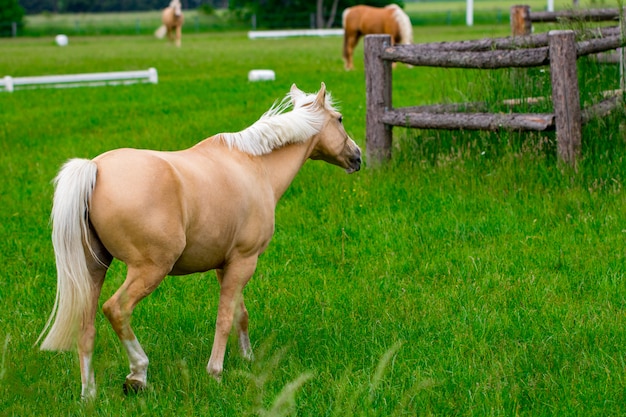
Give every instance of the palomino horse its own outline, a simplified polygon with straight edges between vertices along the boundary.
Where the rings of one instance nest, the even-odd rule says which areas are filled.
[[[49,330],[40,348],[46,350],[71,350],[77,345],[81,371],[83,399],[94,397],[96,390],[92,360],[95,335],[94,323],[99,297],[108,267],[115,257],[127,264],[127,275],[123,284],[103,306],[103,310],[126,351],[131,367],[123,388],[137,391],[146,387],[148,359],[131,328],[130,320],[134,307],[158,286],[166,275],[182,275],[215,269],[220,286],[220,292],[214,341],[207,367],[208,373],[219,379],[222,372],[227,340],[233,324],[239,339],[239,346],[244,358],[253,358],[248,333],[248,313],[244,304],[242,290],[255,271],[258,257],[267,247],[273,234],[276,204],[307,159],[319,159],[344,168],[348,174],[360,170],[361,150],[345,131],[341,115],[334,107],[323,82],[318,94],[305,94],[294,85],[281,103],[270,108],[257,122],[240,132],[217,134],[188,149],[174,152],[130,149],[120,149],[107,152],[91,160],[71,159],[62,168],[56,178],[52,215],[52,237],[57,267],[57,290],[54,308],[41,337]]]
[[[342,15],[342,24],[344,31],[344,36],[343,57],[346,71],[353,69],[353,52],[361,36],[372,34],[389,34],[393,44],[411,44],[413,39],[412,25],[409,18],[397,4],[391,4],[381,8],[374,7],[363,5],[358,5],[345,9]]]
[[[167,8],[164,9],[162,13],[162,24],[155,32],[155,36],[161,40],[166,34],[171,41],[175,41],[177,47],[181,47],[182,28],[184,21],[184,17],[180,0],[172,0]]]

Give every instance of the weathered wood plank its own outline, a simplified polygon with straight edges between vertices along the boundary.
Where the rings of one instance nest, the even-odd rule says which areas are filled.
[[[584,41],[576,43],[576,54],[578,57],[607,51],[616,49],[625,45],[626,45],[626,42],[622,40],[620,36],[613,36],[609,37]]]
[[[494,69],[512,67],[531,67],[549,65],[548,47],[516,50],[502,50],[475,52],[441,51],[425,49],[419,50],[415,54],[415,49],[411,49],[409,44],[386,47],[380,57],[385,60],[397,61],[416,66],[425,66],[455,68]]]
[[[581,111],[581,120],[582,124],[586,124],[593,119],[603,117],[609,114],[616,109],[624,105],[624,98],[622,94],[621,94],[603,100]]]
[[[418,43],[410,45],[404,45],[406,49],[415,53],[421,53],[422,49],[428,49],[442,51],[462,51],[473,52],[488,51],[504,49],[515,49],[546,46],[548,45],[548,39],[547,32],[543,34],[513,37],[491,38],[486,38],[477,40],[433,42],[427,43]]]
[[[394,126],[427,129],[460,130],[486,130],[490,131],[507,130],[528,130],[541,131],[554,129],[554,115],[532,113],[528,114],[518,113],[504,114],[482,113],[430,113],[426,112],[410,113],[399,109],[395,109],[385,113],[382,119],[384,123]]]
[[[548,46],[549,42],[548,33],[542,33],[531,35],[523,36],[492,38],[485,38],[477,40],[418,43],[410,45],[403,45],[402,47],[407,53],[418,54],[422,53],[423,49],[442,51],[459,51],[472,52],[489,51],[505,49],[512,49],[531,48]],[[601,38],[615,36],[620,36],[620,28],[617,26],[606,27],[589,29],[577,32],[577,38]]]
[[[567,10],[556,12],[534,12],[530,13],[530,20],[533,22],[555,22],[563,20],[592,21],[602,21],[619,20],[619,8],[610,9],[595,9],[573,10]]]

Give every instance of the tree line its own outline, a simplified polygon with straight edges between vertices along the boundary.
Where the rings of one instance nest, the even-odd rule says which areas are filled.
[[[304,13],[308,12],[315,13],[319,10],[323,10],[329,15],[332,9],[339,10],[357,4],[368,4],[378,6],[389,4],[389,0],[288,0],[181,0],[184,9],[195,9],[199,7],[220,8],[226,8],[236,10],[248,10],[258,14],[268,13],[289,12]],[[0,4],[4,2],[18,3],[27,14],[35,14],[44,12],[57,13],[117,12],[157,10],[164,8],[169,4],[169,0],[100,0],[96,1],[90,0],[0,0]],[[403,1],[391,1],[402,5]]]
[[[209,13],[215,9],[228,9],[243,19],[254,16],[260,27],[272,28],[283,27],[316,27],[321,28],[341,25],[341,13],[345,8],[358,4],[366,4],[374,6],[383,6],[391,2],[404,6],[404,1],[375,0],[216,0],[181,0],[184,9],[198,9]],[[0,0],[0,36],[10,36],[16,24],[18,28],[24,27],[24,14],[55,13],[85,13],[145,11],[162,9],[168,5],[170,0],[4,0]]]

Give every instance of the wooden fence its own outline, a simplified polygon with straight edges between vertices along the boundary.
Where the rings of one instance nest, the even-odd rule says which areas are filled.
[[[545,34],[520,36],[472,41],[450,42],[392,46],[389,35],[368,35],[365,39],[366,107],[366,150],[369,164],[377,165],[391,158],[392,130],[393,126],[427,129],[464,130],[556,130],[559,159],[575,166],[580,150],[582,125],[595,117],[602,117],[623,103],[624,90],[617,90],[600,102],[582,110],[580,104],[576,62],[578,57],[616,49],[624,45],[619,27],[595,29],[595,39],[577,41],[577,32],[570,30],[551,31]],[[394,108],[392,101],[392,62],[401,62],[415,66],[421,66],[487,69],[522,67],[549,66],[551,75],[553,113],[516,113],[496,114],[479,112],[485,104],[475,103],[453,104]]]

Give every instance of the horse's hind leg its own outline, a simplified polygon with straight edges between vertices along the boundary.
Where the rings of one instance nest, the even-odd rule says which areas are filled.
[[[147,381],[148,358],[138,341],[130,325],[130,317],[137,304],[157,287],[170,270],[162,266],[148,264],[139,266],[128,266],[127,278],[123,284],[117,291],[103,306],[103,310],[123,345],[126,350],[130,366],[130,373],[126,378],[124,389],[126,393],[130,390],[136,392],[145,388]]]
[[[229,263],[227,268],[217,274],[221,285],[215,335],[210,359],[207,365],[207,372],[219,380],[221,376],[228,337],[232,329],[236,313],[240,313],[237,319],[237,329],[240,338],[240,346],[245,356],[251,356],[251,352],[248,334],[248,315],[244,305],[242,291],[256,268],[257,258],[256,256]],[[241,345],[241,336],[245,345]]]
[[[353,56],[354,50],[359,40],[360,36],[359,32],[349,33],[351,31],[346,31],[344,35],[344,39],[343,56],[345,68],[347,70],[351,70],[354,68],[353,61]]]
[[[94,259],[93,255],[86,249],[85,254],[92,284],[91,287],[91,307],[84,318],[80,330],[78,342],[78,351],[81,373],[81,380],[82,384],[81,395],[82,399],[90,399],[95,397],[96,392],[96,388],[93,365],[92,361],[95,337],[95,317],[98,306],[98,301],[107,270],[112,259],[110,255],[95,236],[90,230],[90,240],[94,253],[98,259]]]

